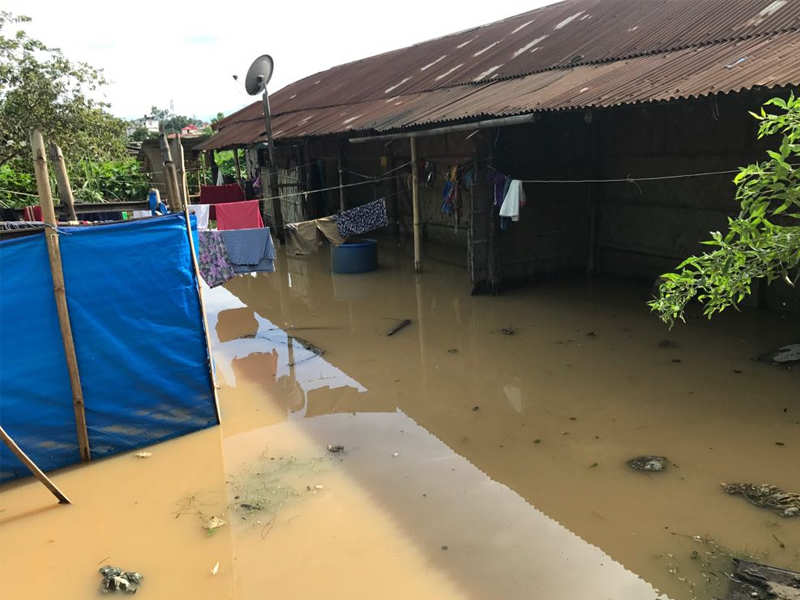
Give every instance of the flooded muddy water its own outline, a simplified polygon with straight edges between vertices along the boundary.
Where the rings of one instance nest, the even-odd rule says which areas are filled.
[[[708,599],[724,594],[732,555],[800,571],[800,518],[786,519],[721,491],[720,482],[767,482],[795,492],[800,488],[800,368],[789,372],[754,360],[755,355],[799,339],[798,321],[767,313],[726,314],[712,322],[697,320],[669,332],[646,310],[642,288],[623,282],[552,281],[496,297],[471,297],[464,270],[429,260],[424,275],[415,277],[403,250],[381,248],[381,270],[363,275],[331,276],[326,254],[307,258],[280,257],[277,274],[240,277],[205,294],[223,414],[223,425],[155,446],[149,459],[126,455],[55,473],[55,481],[73,498],[73,506],[56,506],[41,485],[26,481],[0,487],[0,598],[85,598],[97,593],[99,565],[112,564],[145,574],[139,594],[152,598],[253,599],[276,595],[293,598],[547,599]],[[664,472],[634,472],[624,463],[637,455],[665,455],[669,462]],[[385,333],[406,318],[412,323],[389,338]],[[227,523],[210,532],[203,528],[215,516]]]

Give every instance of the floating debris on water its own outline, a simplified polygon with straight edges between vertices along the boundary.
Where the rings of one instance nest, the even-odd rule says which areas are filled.
[[[217,561],[211,569],[211,575],[214,576],[218,573],[220,565],[219,561]]]
[[[405,319],[393,327],[387,332],[386,336],[392,336],[394,335],[404,328],[410,325],[413,322],[409,319]]]
[[[668,463],[668,458],[661,456],[657,456],[646,455],[633,458],[625,462],[632,470],[643,472],[661,472],[665,470]]]
[[[800,362],[800,344],[790,344],[764,354],[758,357],[759,361],[782,365],[790,365],[793,363]]]
[[[509,335],[507,336],[515,335],[516,331],[513,327],[507,327],[505,328],[501,328],[500,331],[503,335]]]
[[[148,458],[152,456],[152,452],[146,451],[140,451],[142,452],[138,452],[133,455],[137,458],[143,459]]]
[[[330,445],[330,443],[327,447],[328,452],[333,453],[340,453],[344,451],[344,446],[340,445]]]
[[[785,518],[800,516],[800,494],[793,492],[787,492],[776,486],[765,484],[758,485],[749,483],[722,483],[721,488],[730,495],[742,495],[752,504],[761,508],[769,509]]]
[[[204,528],[209,532],[212,532],[217,529],[225,525],[226,521],[216,516],[212,516],[206,520],[204,524]]]
[[[103,578],[101,585],[101,591],[104,593],[122,592],[132,594],[136,593],[144,577],[140,573],[132,571],[124,571],[117,567],[108,565],[100,568],[99,572]]]

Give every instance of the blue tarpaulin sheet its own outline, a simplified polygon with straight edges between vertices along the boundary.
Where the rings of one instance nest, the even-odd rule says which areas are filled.
[[[101,457],[158,442],[218,423],[199,299],[183,214],[83,228],[64,228],[59,236],[67,298],[86,409],[86,416],[92,457]],[[0,242],[0,424],[44,471],[80,462],[71,389],[56,309],[44,233]],[[0,443],[0,481],[29,474],[26,468]]]

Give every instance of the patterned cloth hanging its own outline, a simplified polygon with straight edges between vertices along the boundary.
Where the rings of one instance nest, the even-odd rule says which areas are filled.
[[[385,199],[381,198],[372,202],[344,211],[338,215],[337,228],[341,237],[346,238],[359,235],[388,226],[388,220]]]
[[[230,259],[222,236],[222,232],[217,230],[199,230],[198,235],[199,246],[198,251],[198,264],[202,277],[211,288],[222,284],[234,277],[236,273]]]

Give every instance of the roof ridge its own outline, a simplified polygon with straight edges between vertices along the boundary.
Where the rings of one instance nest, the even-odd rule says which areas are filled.
[[[767,37],[800,31],[800,26],[790,26],[768,32],[723,38],[659,49],[586,61],[577,61],[566,64],[556,64],[546,67],[517,74],[497,77],[483,81],[468,81],[398,93],[395,97],[399,98],[463,87],[483,88],[498,82],[520,79],[533,75],[550,71],[567,70],[578,67],[613,63],[648,56],[664,54],[697,48],[703,48],[728,43]],[[386,99],[382,97],[369,97],[355,101],[305,107],[273,113],[273,117],[323,109],[350,106],[355,106]],[[256,119],[244,119],[236,122],[242,122]]]

